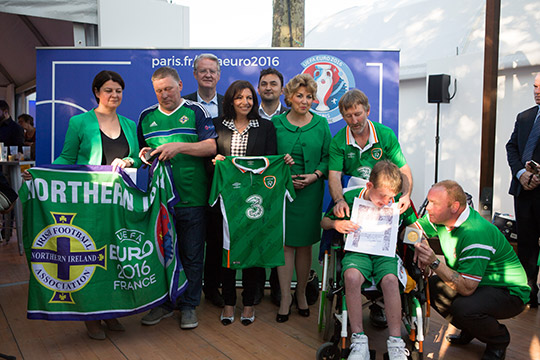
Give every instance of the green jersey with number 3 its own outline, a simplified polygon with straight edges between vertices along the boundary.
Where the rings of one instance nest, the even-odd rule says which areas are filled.
[[[286,200],[293,201],[295,194],[292,182],[289,166],[284,163],[283,154],[273,156],[226,157],[224,161],[216,161],[215,171],[209,201],[210,205],[214,206],[219,200],[223,217],[223,266],[232,269],[239,269],[255,267],[272,267],[284,265],[285,204]]]

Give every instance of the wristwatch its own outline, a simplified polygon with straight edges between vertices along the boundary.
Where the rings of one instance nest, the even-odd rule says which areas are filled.
[[[436,270],[438,267],[440,263],[440,261],[438,258],[428,266],[433,270]]]

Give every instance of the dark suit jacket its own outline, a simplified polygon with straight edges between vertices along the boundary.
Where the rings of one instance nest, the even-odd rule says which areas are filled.
[[[246,156],[271,155],[277,154],[277,140],[275,127],[271,121],[263,119],[258,119],[259,127],[254,127],[249,129],[249,133]],[[218,134],[217,145],[217,153],[226,156],[230,156],[231,141],[232,135],[232,131],[222,123],[222,118],[214,119],[213,120],[216,132]]]
[[[218,118],[221,118],[223,115],[223,95],[222,95],[218,93],[217,95],[218,109]],[[183,97],[183,98],[194,101],[198,101],[197,96],[197,92],[195,92],[184,96]]]
[[[522,189],[521,183],[519,181],[516,177],[516,175],[520,170],[525,168],[525,164],[521,160],[523,152],[525,148],[527,140],[535,120],[539,108],[538,105],[518,114],[515,124],[514,130],[506,146],[507,154],[507,159],[511,169],[512,176],[512,180],[509,192],[511,195],[518,196]],[[533,160],[540,163],[540,146],[537,144],[532,157]]]

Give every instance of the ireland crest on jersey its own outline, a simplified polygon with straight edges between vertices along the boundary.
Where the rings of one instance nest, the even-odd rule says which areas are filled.
[[[276,177],[274,176],[265,176],[264,178],[264,182],[265,186],[269,189],[271,189],[275,186],[276,182]]]
[[[375,148],[371,150],[371,154],[372,156],[375,160],[379,160],[382,156],[382,149],[380,148]]]

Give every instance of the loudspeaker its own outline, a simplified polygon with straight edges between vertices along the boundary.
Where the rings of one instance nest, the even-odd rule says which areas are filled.
[[[450,97],[448,88],[450,83],[450,75],[444,74],[440,74],[438,75],[429,75],[428,80],[428,103],[450,103]]]

